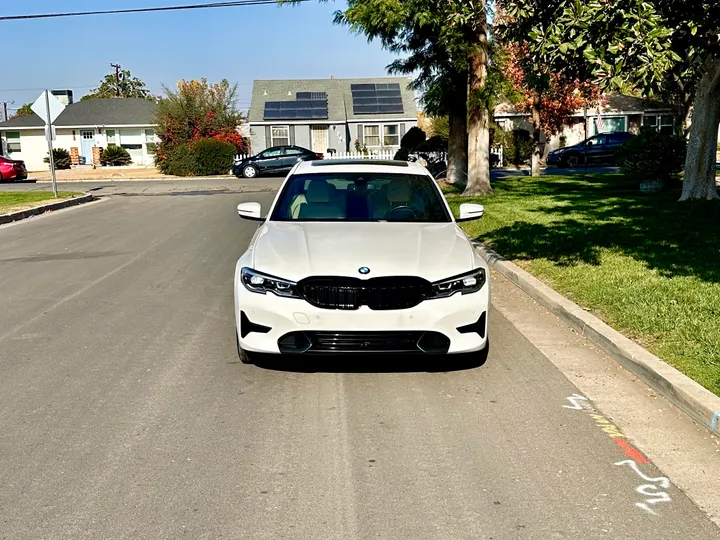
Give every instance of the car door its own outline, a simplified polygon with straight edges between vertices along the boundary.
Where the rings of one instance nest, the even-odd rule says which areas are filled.
[[[608,136],[608,154],[607,161],[614,163],[616,160],[615,154],[618,148],[620,148],[631,136],[626,133],[615,133]]]
[[[305,153],[302,149],[298,147],[289,146],[283,148],[282,169],[283,172],[289,172],[292,168],[298,161],[302,159]]]
[[[282,164],[283,154],[283,147],[273,147],[261,152],[255,164],[261,172],[268,173],[278,172],[282,169],[283,163]]]
[[[603,156],[607,154],[607,135],[598,135],[589,139],[586,143],[585,151],[587,163],[596,163],[603,160]]]

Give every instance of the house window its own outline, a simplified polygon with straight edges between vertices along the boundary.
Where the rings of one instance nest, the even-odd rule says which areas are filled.
[[[117,143],[117,135],[115,130],[107,129],[106,134],[108,145],[116,145]]]
[[[396,147],[400,146],[399,125],[385,125],[383,129],[384,129],[384,146],[389,147]]]
[[[145,132],[145,142],[148,143],[155,143],[156,141],[156,137],[155,130],[153,129],[146,129]]]
[[[652,127],[661,132],[672,134],[674,131],[674,117],[671,115],[645,115],[643,119],[643,127]]]
[[[20,132],[6,132],[7,144],[7,150],[9,154],[16,153],[21,153],[21,147]]]
[[[592,126],[593,128],[593,134],[606,133],[625,132],[627,129],[627,118],[624,116],[619,116],[617,117],[602,117],[599,123],[597,118],[593,118]]]
[[[289,126],[273,126],[271,129],[271,146],[286,146],[290,144],[289,131]]]
[[[381,147],[380,132],[380,125],[366,125],[364,128],[364,143],[366,147]]]

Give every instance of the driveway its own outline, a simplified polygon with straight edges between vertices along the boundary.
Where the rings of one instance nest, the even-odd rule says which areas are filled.
[[[101,193],[114,190],[110,200],[0,229],[0,539],[120,539],[396,539],[431,540],[486,539],[625,539],[636,538],[717,540],[718,528],[677,486],[664,483],[662,472],[641,456],[632,461],[591,414],[603,414],[575,394],[582,392],[497,308],[490,313],[491,354],[484,368],[470,370],[449,359],[415,363],[391,357],[369,358],[361,364],[342,357],[322,364],[287,363],[247,366],[238,363],[235,347],[232,290],[233,266],[257,228],[235,215],[237,203],[258,199],[267,209],[273,194],[254,185],[173,186],[96,185]],[[641,389],[634,391],[654,411],[661,405]],[[519,320],[529,320],[525,307],[511,307]],[[577,345],[577,366],[591,353]],[[661,501],[646,510],[637,506],[647,500]]]

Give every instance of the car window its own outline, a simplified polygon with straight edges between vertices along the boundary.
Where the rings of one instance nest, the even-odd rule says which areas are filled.
[[[377,221],[447,223],[452,221],[437,186],[430,177],[421,175],[370,173],[338,173],[327,174],[295,175],[289,179],[279,197],[271,217],[271,221],[293,221],[298,222],[329,221],[378,222]]]
[[[261,154],[261,157],[264,158],[278,157],[282,155],[282,148],[272,148],[265,151]]]
[[[607,143],[607,137],[604,135],[599,135],[588,140],[587,144],[588,146],[592,146],[603,145]]]
[[[626,141],[626,140],[631,137],[627,134],[623,133],[615,133],[617,134],[612,134],[610,137],[610,143],[622,143]]]
[[[289,147],[285,148],[285,156],[301,155],[304,153],[302,149],[294,147]]]

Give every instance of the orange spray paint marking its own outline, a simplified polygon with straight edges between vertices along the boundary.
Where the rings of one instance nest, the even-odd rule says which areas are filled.
[[[614,438],[613,441],[622,449],[626,456],[634,461],[639,464],[646,463],[651,463],[651,461],[644,456],[641,452],[622,438]]]

